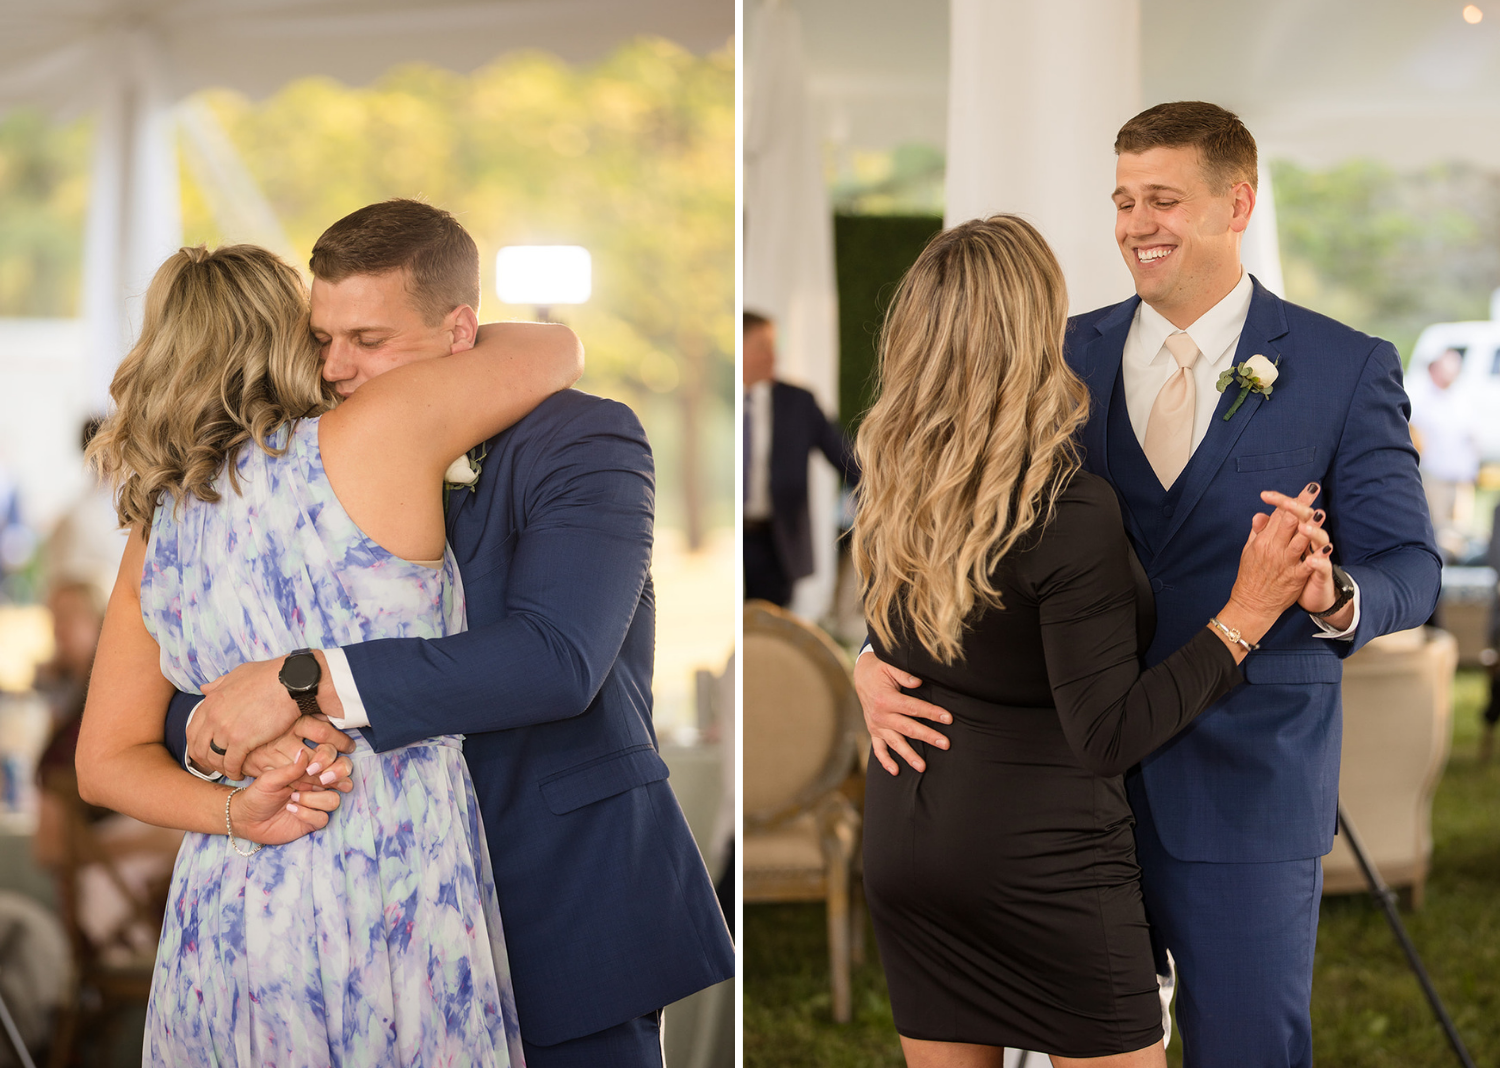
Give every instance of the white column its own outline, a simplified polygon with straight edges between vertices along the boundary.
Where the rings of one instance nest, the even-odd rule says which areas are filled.
[[[143,297],[152,275],[166,257],[181,246],[182,233],[175,122],[160,51],[146,32],[138,31],[126,38],[119,52],[117,69],[104,76],[91,177],[90,207],[86,226],[83,309],[87,324],[90,393],[93,406],[103,412],[113,372],[139,330]]]
[[[823,410],[831,415],[838,410],[838,324],[831,213],[824,184],[823,156],[808,96],[799,16],[785,0],[770,0],[757,9],[747,54],[744,166],[745,232],[743,293],[746,307],[769,315],[777,323],[777,377],[811,389]],[[836,475],[819,454],[811,460],[809,489],[816,569],[794,592],[793,610],[807,618],[820,619],[830,607],[836,576]]]
[[[1141,110],[1140,0],[951,0],[950,84],[945,222],[949,225],[998,212],[1020,213],[1040,228],[1063,265],[1074,314],[1124,299],[1133,292],[1132,280],[1113,239],[1114,139],[1121,124]]]

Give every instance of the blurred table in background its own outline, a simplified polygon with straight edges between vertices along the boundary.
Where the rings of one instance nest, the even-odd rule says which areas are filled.
[[[668,1007],[665,1016],[666,1068],[734,1068],[734,1024],[735,981],[725,981]],[[666,743],[659,750],[670,771],[669,780],[706,864],[722,795],[722,756],[719,744],[678,745]],[[720,874],[710,869],[711,878]]]

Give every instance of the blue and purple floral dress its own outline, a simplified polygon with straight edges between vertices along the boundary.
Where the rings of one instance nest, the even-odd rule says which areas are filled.
[[[144,1063],[165,1066],[333,1066],[341,1068],[519,1067],[523,1059],[502,929],[479,809],[456,734],[378,754],[354,731],[353,787],[325,827],[292,843],[240,857],[224,835],[187,834],[176,863],[151,994]],[[388,637],[438,637],[465,629],[463,587],[450,550],[439,571],[397,558],[365,537],[340,505],[322,467],[316,419],[277,431],[278,457],[247,443],[234,458],[240,493],[221,475],[218,503],[189,498],[175,511],[169,500],[155,514],[140,593],[146,626],[161,647],[161,670],[179,689],[192,692],[243,662],[276,658],[299,648],[328,648]]]

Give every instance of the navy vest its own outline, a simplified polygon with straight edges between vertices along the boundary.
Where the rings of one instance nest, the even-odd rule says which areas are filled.
[[[1184,479],[1181,474],[1170,489],[1163,489],[1132,428],[1123,387],[1124,367],[1115,376],[1107,423],[1109,478],[1147,543],[1134,545],[1143,563],[1148,570],[1167,535],[1182,494]]]

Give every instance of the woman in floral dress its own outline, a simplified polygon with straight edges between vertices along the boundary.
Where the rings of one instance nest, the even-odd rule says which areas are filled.
[[[386,637],[437,637],[465,628],[463,590],[441,523],[444,472],[464,451],[519,419],[581,372],[581,353],[570,331],[533,323],[475,327],[472,310],[462,307],[435,328],[453,332],[453,355],[391,370],[334,409],[309,329],[306,293],[298,273],[262,248],[183,249],[162,266],[148,291],[142,337],[120,366],[111,390],[117,407],[90,453],[119,488],[119,517],[134,530],[109,607],[80,745],[80,785],[99,801],[130,790],[135,815],[190,831],[179,854],[151,994],[144,1058],[151,1065],[507,1066],[521,1064],[521,1048],[487,846],[458,735],[377,754],[356,731],[348,796],[308,788],[309,749],[247,783],[214,784],[191,777],[161,748],[161,714],[174,688],[195,692],[241,663]],[[148,694],[110,667],[146,643],[158,650],[164,678]]]

